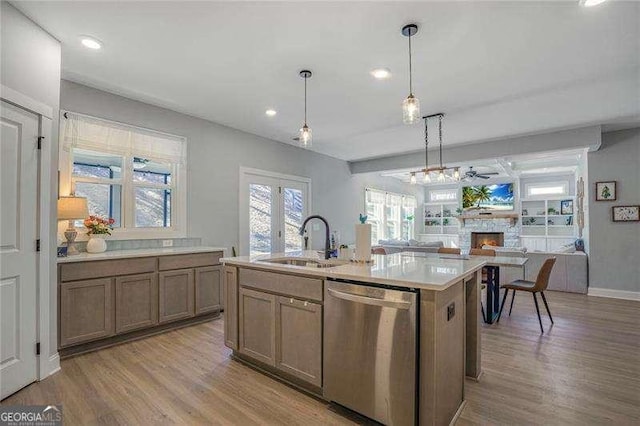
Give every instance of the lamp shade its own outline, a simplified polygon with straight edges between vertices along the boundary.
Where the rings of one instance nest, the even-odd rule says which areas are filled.
[[[58,213],[58,220],[68,220],[83,219],[89,216],[87,204],[87,200],[85,197],[63,196],[58,199],[57,209]]]

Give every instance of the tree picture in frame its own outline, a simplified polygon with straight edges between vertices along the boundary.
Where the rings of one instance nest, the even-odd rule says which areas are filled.
[[[640,221],[640,205],[633,206],[616,206],[612,207],[612,220],[615,222],[635,222]]]
[[[596,182],[596,189],[595,187],[596,195],[596,201],[614,201],[617,199],[616,186],[616,181],[610,181],[606,182]]]

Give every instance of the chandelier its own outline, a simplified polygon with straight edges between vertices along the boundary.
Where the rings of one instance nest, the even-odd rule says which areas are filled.
[[[422,175],[424,183],[431,183],[434,177],[439,183],[443,183],[447,181],[460,181],[460,166],[452,166],[446,167],[443,163],[443,139],[442,122],[444,117],[444,113],[438,113],[436,114],[428,115],[423,117],[425,132],[425,167],[420,170],[410,172],[410,184],[417,184],[417,175]],[[432,118],[438,118],[439,148],[439,166],[429,167],[428,158],[428,121]]]

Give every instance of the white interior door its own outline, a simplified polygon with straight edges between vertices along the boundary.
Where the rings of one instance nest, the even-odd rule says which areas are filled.
[[[38,158],[37,145],[39,117],[15,106],[2,102],[0,108],[1,112],[0,155],[0,341],[0,397],[4,398],[37,379],[36,335],[36,290],[37,268],[36,241],[37,236]]]
[[[309,195],[309,182],[303,179],[299,180],[278,177],[277,175],[252,171],[241,174],[240,203],[240,255],[252,255],[294,251],[303,249],[303,239],[298,232],[303,220],[308,215]]]

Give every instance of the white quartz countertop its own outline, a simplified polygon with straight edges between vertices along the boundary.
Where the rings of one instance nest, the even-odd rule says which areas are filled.
[[[269,260],[296,257],[296,258],[323,261],[316,251],[304,251],[291,253],[280,253],[268,255],[244,256],[220,259],[224,264],[244,267],[328,278],[341,279],[431,290],[443,290],[458,282],[464,277],[482,268],[487,262],[483,259],[470,258],[466,259],[456,259],[433,257],[414,256],[409,252],[386,255],[372,255],[373,263],[367,264],[350,262],[327,268],[320,268],[308,266],[299,266],[266,262]]]
[[[77,255],[65,257],[57,258],[57,263],[69,263],[102,260],[106,260],[126,258],[144,257],[148,257],[169,255],[186,254],[221,251],[224,253],[226,249],[221,247],[199,246],[194,247],[179,247],[157,248],[118,250],[108,251],[101,253],[91,253],[83,252]]]

